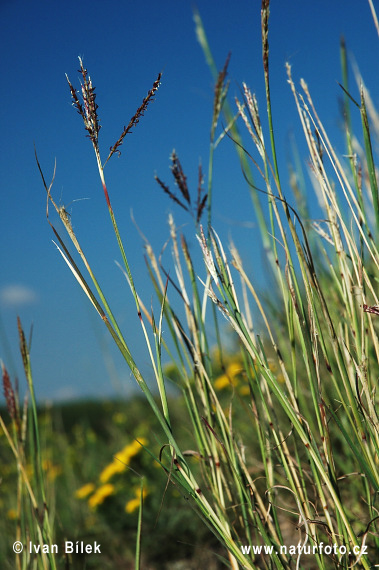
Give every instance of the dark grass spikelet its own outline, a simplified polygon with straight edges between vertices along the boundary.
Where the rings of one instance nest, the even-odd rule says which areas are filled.
[[[197,190],[196,213],[196,222],[199,223],[201,219],[202,214],[206,205],[207,201],[208,194],[203,195],[204,191],[203,185],[204,183],[204,178],[202,169],[202,165],[200,163],[198,171],[198,186]]]
[[[206,205],[208,195],[204,193],[204,179],[201,165],[199,165],[198,178],[198,183],[196,203],[194,207],[192,207],[190,193],[188,188],[187,179],[177,154],[174,149],[170,157],[171,163],[170,169],[174,178],[175,184],[179,189],[181,197],[176,194],[156,175],[155,179],[165,193],[177,204],[190,213],[193,218],[199,223],[202,214]]]
[[[121,135],[114,145],[110,148],[110,152],[107,158],[106,163],[110,158],[116,151],[120,156],[121,152],[118,148],[121,146],[126,135],[131,132],[131,130],[134,126],[138,124],[140,119],[144,114],[150,102],[154,100],[155,95],[160,85],[162,74],[163,73],[159,73],[157,78],[154,83],[152,88],[149,91],[147,95],[144,99],[141,105],[137,110],[133,117],[130,120],[128,125],[123,127],[124,129]]]
[[[155,179],[160,186],[167,195],[176,203],[184,209],[184,210],[189,211],[187,206],[172,192],[169,188],[159,177],[155,175]]]
[[[11,383],[10,377],[8,372],[4,365],[2,365],[2,371],[3,391],[7,406],[7,408],[10,416],[14,421],[17,417],[17,410],[15,393],[13,387]]]
[[[20,413],[19,409],[18,388],[18,383],[16,378],[15,385],[15,389],[13,388],[8,371],[2,363],[2,372],[3,390],[4,396],[6,403],[8,412],[10,416],[16,427],[17,433],[22,436]]]
[[[85,117],[82,105],[77,95],[77,91],[76,90],[71,83],[66,73],[66,78],[69,85],[70,90],[72,99],[73,101],[72,105],[76,108],[77,111],[83,119],[85,121]]]
[[[101,126],[99,120],[97,112],[98,106],[96,103],[96,94],[90,77],[86,68],[84,67],[82,59],[79,56],[80,69],[77,71],[82,74],[83,81],[81,88],[81,92],[83,103],[80,102],[76,90],[71,83],[67,75],[66,76],[69,85],[74,106],[83,119],[84,125],[89,137],[96,148],[98,145],[98,137]]]
[[[170,157],[172,164],[170,168],[172,172],[175,182],[179,189],[184,199],[190,207],[191,201],[187,183],[187,178],[185,175],[179,159],[174,149]]]
[[[265,75],[268,76],[269,62],[269,55],[268,32],[268,23],[270,11],[269,9],[270,1],[268,0],[262,0],[261,11],[261,18],[262,36],[263,58],[263,64]]]
[[[187,263],[191,266],[192,266],[192,260],[189,251],[188,245],[185,236],[181,232],[180,237],[180,241],[182,250]]]
[[[229,83],[226,83],[227,71],[231,56],[231,53],[229,53],[226,59],[223,69],[219,72],[217,81],[215,87],[215,91],[213,108],[213,112],[211,134],[211,140],[213,140],[215,131],[221,111],[223,103],[227,94]]]
[[[20,350],[22,358],[23,364],[26,373],[27,375],[28,363],[28,353],[26,341],[24,332],[22,328],[21,321],[19,317],[17,317],[17,321],[19,337]]]
[[[379,306],[377,305],[369,306],[365,304],[364,303],[363,308],[364,312],[370,313],[372,314],[379,315]]]

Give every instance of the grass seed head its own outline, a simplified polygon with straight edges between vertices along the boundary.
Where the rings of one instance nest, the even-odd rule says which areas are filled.
[[[12,419],[16,419],[17,415],[17,410],[15,394],[10,378],[9,374],[7,370],[2,363],[2,369],[3,391],[6,402],[9,414]]]
[[[67,75],[66,76],[70,89],[73,102],[73,105],[81,116],[83,120],[85,128],[92,143],[97,149],[98,143],[98,137],[101,126],[99,120],[97,112],[98,106],[96,102],[96,94],[90,77],[86,68],[84,67],[82,59],[79,57],[80,68],[78,71],[81,73],[83,80],[81,87],[82,103],[80,101],[77,94],[77,90],[74,88]]]
[[[110,152],[106,161],[107,162],[116,151],[120,156],[121,152],[118,148],[121,146],[126,135],[131,132],[132,128],[139,123],[140,119],[144,114],[150,102],[152,102],[159,87],[160,86],[162,74],[160,72],[152,87],[136,112],[130,120],[128,125],[124,127],[123,131],[119,138],[114,145],[110,148]]]

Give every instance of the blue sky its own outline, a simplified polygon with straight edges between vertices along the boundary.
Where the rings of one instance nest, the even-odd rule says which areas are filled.
[[[143,243],[130,217],[131,208],[138,225],[159,253],[168,236],[167,215],[172,210],[179,225],[189,221],[157,187],[153,174],[170,183],[169,156],[175,147],[194,192],[196,187],[199,160],[207,171],[213,90],[212,78],[195,35],[192,1],[178,0],[109,3],[103,1],[61,2],[6,0],[0,1],[1,51],[1,163],[0,332],[0,356],[12,374],[25,384],[18,354],[16,315],[20,316],[27,335],[33,324],[31,356],[36,393],[40,400],[91,396],[95,397],[116,396],[119,383],[123,394],[133,393],[134,381],[53,244],[51,229],[46,221],[46,197],[34,159],[34,142],[47,180],[51,178],[55,158],[57,169],[53,192],[56,201],[70,210],[75,231],[102,283],[142,369],[149,375],[149,366],[130,293],[114,260],[121,259],[110,226],[92,149],[78,114],[72,109],[65,73],[79,86],[78,56],[82,56],[96,88],[101,123],[100,144],[104,159],[160,72],[164,73],[156,99],[122,147],[122,157],[110,160],[105,172],[112,201],[125,242],[135,281],[148,307],[153,296],[143,260]],[[367,1],[347,0],[308,2],[297,0],[282,2],[272,0],[270,23],[270,64],[273,110],[283,178],[286,184],[285,160],[289,132],[300,133],[294,104],[286,79],[284,63],[290,61],[295,80],[305,77],[326,128],[334,135],[338,151],[344,152],[339,125],[340,70],[339,39],[344,34],[349,52],[353,53],[374,100],[378,97],[378,40]],[[257,95],[262,115],[265,107],[260,44],[260,1],[199,0],[197,4],[217,65],[221,68],[229,51],[232,55],[229,70],[231,103],[244,80]],[[231,142],[226,139],[216,152],[214,184],[214,227],[226,239],[230,234],[244,253],[245,262],[258,282],[264,282],[262,255],[257,238],[253,208]],[[190,224],[186,231],[194,255],[198,249]],[[358,98],[358,91],[352,80],[353,94]]]

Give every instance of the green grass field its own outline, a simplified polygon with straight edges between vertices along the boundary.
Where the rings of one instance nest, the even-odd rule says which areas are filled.
[[[81,402],[53,406],[38,413],[43,461],[42,463],[49,514],[54,531],[53,543],[58,544],[60,553],[56,558],[57,568],[134,568],[135,551],[141,480],[144,488],[144,506],[141,568],[191,568],[191,560],[195,559],[210,568],[216,567],[214,557],[223,554],[217,541],[208,529],[198,524],[198,519],[181,490],[171,485],[167,486],[167,478],[163,471],[139,445],[135,445],[136,438],[159,455],[159,426],[152,416],[146,402],[138,397],[126,403],[114,402]],[[17,467],[6,439],[2,434],[0,452],[3,467],[0,503],[2,511],[0,557],[1,568],[15,568],[15,563],[12,545],[16,538],[16,526],[18,514],[18,490]],[[101,545],[101,557],[97,554],[83,555],[64,555],[64,543],[69,540],[93,544],[96,539]],[[184,409],[175,402],[177,413],[175,421],[189,447],[193,444],[188,421],[185,427],[181,420]],[[115,464],[114,457],[126,448],[130,450],[117,463],[119,470],[109,468]],[[30,456],[26,463],[26,470],[31,477],[33,466]],[[5,419],[9,414],[3,409],[1,414]],[[32,568],[32,555],[26,563]],[[107,495],[106,485],[111,486]]]
[[[3,380],[7,408],[1,415],[2,503],[1,568],[107,568],[164,569],[219,568],[320,570],[358,568],[371,569],[378,563],[379,419],[378,415],[379,337],[379,251],[379,199],[375,147],[379,131],[377,113],[362,82],[358,99],[351,96],[345,44],[341,42],[343,118],[347,152],[340,157],[328,135],[304,80],[297,86],[287,65],[288,82],[303,132],[302,148],[306,148],[309,180],[306,184],[293,156],[286,172],[279,172],[269,73],[269,1],[262,0],[262,71],[267,100],[259,103],[247,85],[242,85],[240,100],[228,101],[228,59],[222,70],[216,70],[199,14],[195,14],[198,38],[215,79],[208,173],[199,172],[199,187],[191,190],[177,154],[170,156],[174,185],[158,179],[163,199],[171,198],[174,207],[186,210],[192,223],[185,236],[169,216],[169,245],[175,264],[175,273],[167,274],[151,244],[145,243],[148,274],[158,310],[154,312],[136,289],[126,247],[119,231],[105,168],[147,111],[159,88],[160,75],[106,157],[100,154],[98,109],[92,80],[80,58],[81,90],[68,79],[70,95],[92,145],[110,219],[110,233],[115,241],[145,339],[155,382],[154,389],[139,369],[128,343],[134,331],[123,334],[101,287],[101,272],[95,275],[64,208],[58,206],[53,196],[53,181],[46,181],[36,152],[36,159],[51,208],[60,219],[48,218],[59,252],[113,339],[141,390],[141,397],[125,403],[81,403],[37,409],[28,347],[19,321],[20,346],[29,392],[28,406],[22,404],[4,365]],[[272,280],[269,294],[260,292],[233,243],[222,244],[212,223],[213,158],[224,137],[229,135],[240,158]],[[103,544],[101,553],[73,555],[52,552],[52,545],[66,541]],[[316,222],[305,206],[312,193],[322,209],[323,219]],[[191,256],[187,237],[196,238],[204,260],[199,266]],[[11,552],[15,540],[25,546],[21,555]],[[259,554],[247,549],[253,546],[272,550]],[[171,383],[175,385],[178,396],[169,396]],[[267,133],[263,128],[262,114],[267,114]],[[357,132],[352,127],[358,118],[362,124]],[[40,552],[27,552],[31,542]]]

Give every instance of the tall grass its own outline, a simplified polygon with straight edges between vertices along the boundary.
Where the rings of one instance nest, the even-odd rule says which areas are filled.
[[[80,96],[68,78],[73,104],[81,117],[94,150],[105,201],[154,372],[158,400],[141,373],[65,212],[55,201],[38,162],[48,200],[56,210],[78,254],[75,259],[47,214],[61,255],[111,335],[149,403],[161,427],[161,453],[151,455],[225,548],[224,565],[234,569],[281,568],[370,568],[378,561],[378,465],[379,433],[377,388],[379,347],[376,321],[379,309],[376,285],[379,277],[377,241],[379,233],[379,207],[377,177],[372,140],[378,126],[372,106],[367,106],[367,91],[361,83],[359,102],[351,96],[347,76],[346,49],[341,43],[344,107],[347,158],[339,156],[323,125],[304,80],[297,87],[287,64],[288,80],[308,150],[311,186],[323,211],[324,222],[311,224],[300,216],[304,210],[299,183],[300,173],[292,166],[293,205],[287,198],[281,186],[286,174],[280,173],[270,90],[269,57],[269,0],[262,0],[262,60],[269,133],[264,133],[256,96],[243,84],[243,98],[228,103],[227,63],[217,74],[199,14],[195,15],[198,37],[215,77],[215,93],[206,194],[200,171],[196,200],[191,195],[178,156],[172,155],[172,168],[177,194],[160,179],[156,180],[172,201],[191,213],[205,266],[196,269],[184,236],[178,232],[172,215],[169,219],[170,243],[175,261],[175,278],[168,274],[150,244],[146,243],[149,276],[161,307],[158,315],[148,310],[137,292],[107,186],[104,167],[122,144],[131,127],[137,124],[157,93],[160,75],[103,162],[98,143],[100,126],[93,82],[80,59],[82,83]],[[233,242],[226,251],[212,222],[213,156],[225,134],[234,141],[249,188],[262,237],[275,280],[275,304],[258,292]],[[180,389],[193,430],[193,449],[186,451],[171,421],[167,392],[167,360],[172,360],[170,377]],[[236,344],[233,374],[221,331],[226,318]],[[247,545],[273,547],[271,554],[246,552]],[[351,115],[359,112],[362,124],[361,134],[353,131]],[[227,126],[218,138],[217,132],[222,114]],[[216,332],[217,346],[211,346],[209,326]],[[220,391],[222,377],[230,391]]]
[[[26,398],[21,408],[18,392],[18,386],[13,387],[7,370],[2,363],[2,376],[5,399],[11,422],[10,431],[0,414],[0,425],[2,432],[5,436],[16,461],[17,469],[16,532],[14,545],[15,559],[15,565],[17,569],[31,567],[33,557],[27,546],[31,542],[40,552],[39,567],[45,569],[56,569],[55,557],[50,551],[46,552],[43,547],[54,543],[53,522],[54,514],[53,503],[47,495],[47,487],[43,471],[40,436],[36,402],[33,384],[29,350],[20,319],[18,319],[18,326],[20,346],[24,370],[27,381],[31,402],[30,407]],[[24,549],[23,557],[19,556]]]

